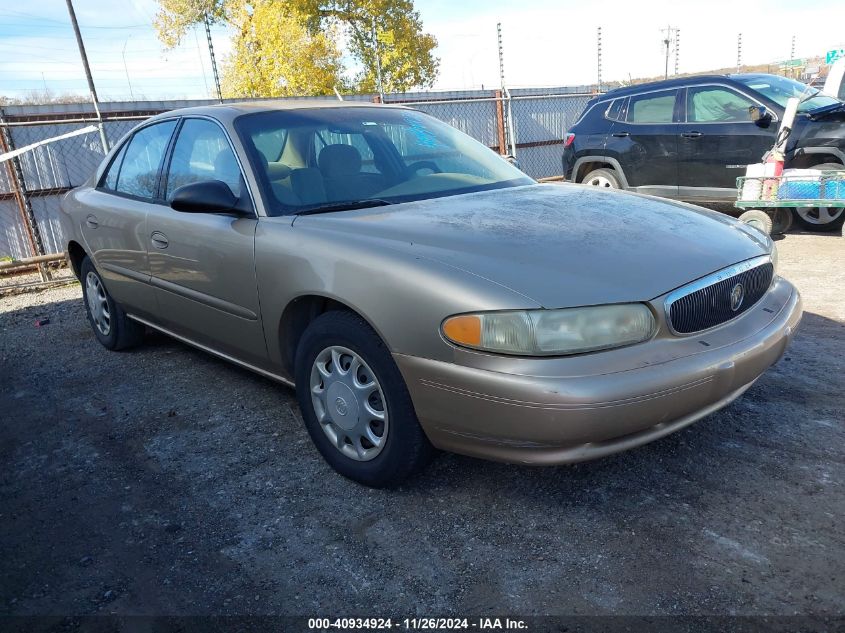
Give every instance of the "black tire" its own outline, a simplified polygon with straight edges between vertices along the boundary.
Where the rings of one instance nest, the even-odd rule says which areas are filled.
[[[295,361],[296,392],[305,425],[313,442],[325,460],[340,474],[363,485],[379,488],[396,486],[410,476],[422,470],[432,457],[434,450],[419,423],[406,385],[387,347],[364,319],[354,313],[343,311],[331,311],[321,315],[308,326],[298,345]],[[331,346],[344,347],[358,355],[374,373],[384,395],[384,406],[388,414],[389,423],[385,445],[377,455],[368,461],[358,461],[341,452],[329,438],[318,420],[312,399],[310,383],[312,369],[319,354]]]
[[[128,318],[119,304],[111,297],[99,273],[94,266],[90,258],[86,256],[82,261],[80,268],[80,279],[83,291],[83,297],[87,318],[98,341],[107,349],[115,351],[126,349],[139,345],[143,339],[146,328],[141,324]],[[102,331],[95,320],[89,300],[89,275],[95,276],[103,293],[103,297],[108,307],[109,316],[107,332]]]
[[[834,232],[839,231],[845,222],[845,209],[839,208],[829,208],[829,214],[833,217],[832,221],[821,223],[813,220],[821,217],[818,208],[807,208],[796,209],[794,215],[796,223],[806,230],[814,232]],[[839,171],[845,170],[845,166],[837,163],[830,163],[811,166],[811,169]],[[808,217],[802,217],[802,213]]]
[[[581,182],[583,184],[605,188],[616,189],[621,189],[621,184],[618,177],[612,169],[601,168],[591,171],[585,175]]]
[[[781,235],[786,233],[791,227],[793,223],[793,211],[789,208],[774,208],[772,215],[773,225],[771,235]]]
[[[761,210],[752,209],[744,212],[738,217],[739,221],[746,223],[767,235],[771,235],[773,226],[773,221],[769,214]]]

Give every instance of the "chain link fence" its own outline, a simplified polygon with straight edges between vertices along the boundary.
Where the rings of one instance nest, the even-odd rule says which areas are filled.
[[[99,123],[93,108],[84,103],[64,106],[13,106],[0,113],[0,155],[29,146],[34,147],[10,160],[0,161],[0,262],[59,253],[64,249],[58,215],[61,196],[87,180],[103,159],[105,152],[98,128],[71,137],[44,143],[49,140]],[[537,180],[561,178],[563,138],[593,94],[588,87],[538,90],[526,89],[507,91],[468,91],[437,93],[407,93],[385,96],[385,103],[402,104],[423,111],[461,130],[502,155],[513,155],[523,171]],[[182,107],[216,103],[208,100],[184,101],[109,103],[100,106],[104,134],[110,147],[139,123],[154,114]],[[380,101],[376,95],[356,95],[344,99]]]

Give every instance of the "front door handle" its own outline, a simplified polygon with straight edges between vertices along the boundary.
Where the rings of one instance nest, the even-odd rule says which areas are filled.
[[[156,231],[151,234],[151,242],[154,247],[158,249],[166,249],[170,243],[167,238],[162,232]]]
[[[630,136],[630,132],[615,132],[617,133],[612,133],[612,136],[619,138],[625,138]]]
[[[93,229],[98,227],[99,226],[97,217],[89,214],[86,218],[85,222],[88,227]]]
[[[684,138],[694,139],[703,136],[703,133],[697,131],[693,131],[691,132],[685,132],[680,135]]]

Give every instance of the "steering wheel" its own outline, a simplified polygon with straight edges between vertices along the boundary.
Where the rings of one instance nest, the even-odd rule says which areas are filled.
[[[415,173],[423,169],[428,169],[432,172],[438,174],[443,172],[433,161],[429,160],[421,160],[423,161],[418,161],[408,166],[408,172]]]

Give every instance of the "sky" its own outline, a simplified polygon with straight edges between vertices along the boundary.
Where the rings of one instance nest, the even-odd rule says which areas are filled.
[[[604,81],[660,75],[665,65],[661,29],[669,25],[680,29],[680,72],[695,72],[737,64],[737,33],[742,32],[742,62],[751,64],[775,62],[789,57],[793,35],[796,41],[795,57],[818,56],[833,48],[845,48],[845,0],[832,0],[822,5],[804,0],[767,0],[766,4],[731,0],[591,0],[415,0],[426,30],[437,37],[441,71],[434,89],[449,90],[499,86],[496,24],[502,23],[506,82],[510,87],[561,86],[595,83],[597,75],[596,29],[602,26],[602,76]],[[213,95],[213,82],[204,31],[190,32],[178,48],[168,51],[157,40],[151,23],[158,7],[155,0],[73,0],[100,100],[201,98]],[[64,0],[40,0],[28,3],[0,0],[0,95],[20,97],[31,91],[87,94],[86,83]],[[212,33],[219,64],[230,51],[229,32],[219,26]]]

